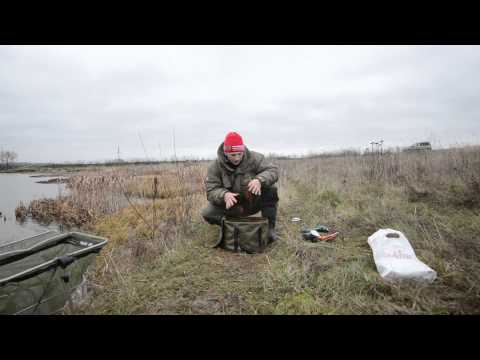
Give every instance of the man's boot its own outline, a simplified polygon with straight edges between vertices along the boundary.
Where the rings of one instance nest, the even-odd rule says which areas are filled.
[[[277,210],[276,206],[274,207],[267,207],[262,209],[262,216],[268,219],[269,227],[268,233],[268,237],[269,243],[271,243],[278,240],[278,237],[275,232],[276,216]]]

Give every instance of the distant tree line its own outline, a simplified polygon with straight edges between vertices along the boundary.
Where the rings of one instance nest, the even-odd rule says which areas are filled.
[[[373,153],[368,147],[364,152],[358,149],[343,149],[334,151],[324,152],[310,152],[306,154],[294,155],[281,155],[273,153],[268,153],[267,157],[272,159],[283,160],[308,159],[322,158],[343,157],[357,157],[362,156],[381,155],[386,155],[403,152],[402,151],[401,147],[396,148],[374,149]]]
[[[0,168],[4,169],[8,169],[17,158],[18,156],[16,152],[7,150],[8,151],[1,150],[0,153]]]

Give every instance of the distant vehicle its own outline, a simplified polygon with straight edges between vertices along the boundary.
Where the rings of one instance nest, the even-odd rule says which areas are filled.
[[[432,150],[432,148],[430,142],[419,142],[405,148],[404,151],[417,151],[428,150]]]

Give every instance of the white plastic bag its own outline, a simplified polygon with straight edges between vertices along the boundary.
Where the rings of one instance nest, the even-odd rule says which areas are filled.
[[[386,280],[395,281],[393,280],[410,279],[431,282],[435,280],[437,273],[417,258],[413,249],[408,240],[402,232],[390,229],[380,229],[369,237],[367,241],[372,250],[375,263],[380,276]]]

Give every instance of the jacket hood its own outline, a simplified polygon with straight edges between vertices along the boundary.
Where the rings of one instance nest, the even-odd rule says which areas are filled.
[[[240,164],[236,167],[233,166],[228,160],[224,153],[223,147],[224,143],[222,142],[218,148],[217,151],[217,159],[220,165],[221,166],[226,170],[231,173],[233,173],[236,169],[242,167],[246,162],[247,164],[249,157],[250,159],[250,153],[249,149],[245,146],[245,152],[242,160]]]

